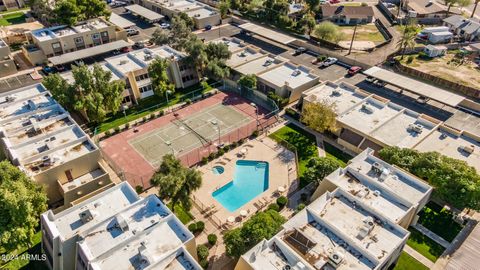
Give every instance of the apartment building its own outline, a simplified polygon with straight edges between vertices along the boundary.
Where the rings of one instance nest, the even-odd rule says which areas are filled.
[[[16,73],[17,71],[16,65],[11,54],[11,53],[10,49],[8,45],[4,40],[0,39],[0,77],[2,77],[10,75]]]
[[[215,9],[209,6],[194,0],[135,0],[135,3],[161,14],[170,19],[175,15],[181,12],[185,13],[192,18],[194,22],[197,29],[203,29],[208,25],[212,26],[221,24],[222,19],[218,11]]]
[[[337,129],[334,133],[338,136],[337,142],[346,148],[354,152],[359,153],[368,148],[378,151],[387,146],[395,146],[415,149],[423,152],[436,151],[446,156],[466,161],[470,165],[480,171],[480,136],[466,131],[457,130],[432,117],[409,110],[382,97],[362,91],[356,87],[345,83],[338,84],[330,82],[326,82],[303,93],[302,98],[303,105],[310,102],[324,102],[335,105],[335,111],[337,115]]]
[[[252,74],[257,76],[257,90],[265,93],[272,92],[282,97],[289,98],[290,103],[297,100],[301,97],[302,92],[311,88],[319,82],[319,78],[307,67],[300,65],[296,65],[281,57],[275,56],[267,53],[254,46],[248,46],[242,41],[236,38],[222,38],[210,41],[214,43],[222,43],[226,45],[233,56],[227,61],[227,65],[239,74],[243,75]]]
[[[388,210],[384,209],[380,212],[354,195],[338,187],[332,192],[328,191],[314,201],[284,224],[282,230],[272,238],[261,242],[243,255],[236,265],[235,270],[243,270],[256,269],[260,270],[279,269],[336,269],[340,270],[361,269],[386,269],[395,264],[409,236],[409,232],[382,214]]]
[[[95,47],[121,40],[128,41],[125,30],[117,26],[102,18],[96,18],[91,20],[81,22],[73,26],[69,26],[63,25],[31,31],[31,39],[33,43],[23,48],[24,54],[31,63],[35,65],[45,63],[48,58],[74,52],[81,53],[89,48]],[[111,51],[119,48],[110,48]]]
[[[16,9],[23,8],[25,5],[25,1],[23,0],[0,0],[0,11]]]
[[[153,88],[148,73],[148,66],[156,57],[160,58],[167,59],[170,64],[167,73],[171,82],[178,88],[183,88],[191,86],[199,82],[198,74],[194,66],[183,61],[186,55],[165,45],[160,47],[142,49],[104,59],[106,61],[99,64],[102,68],[112,73],[112,80],[124,80],[126,84],[126,89],[123,94],[123,104],[128,106],[136,103],[141,99],[154,95]],[[73,82],[73,73],[69,71],[60,75],[69,82]]]
[[[42,247],[48,259],[49,267],[56,270],[79,269],[97,270],[106,269],[201,269],[196,260],[196,246],[194,236],[162,202],[154,194],[142,199],[126,181],[122,183],[94,196],[71,208],[56,214],[49,210],[41,215],[42,237]]]
[[[110,178],[102,162],[99,149],[76,123],[65,109],[57,103],[42,84],[34,85],[11,91],[0,95],[0,135],[2,148],[8,159],[22,170],[35,181],[44,185],[51,207],[62,206],[58,210],[67,208],[80,201],[86,196],[90,196],[112,185]]]
[[[388,218],[406,229],[417,221],[416,215],[423,208],[430,198],[433,188],[417,177],[394,166],[389,164],[374,156],[374,151],[368,148],[350,160],[348,165],[344,168],[339,168],[323,179],[312,197],[313,200],[328,192],[333,192],[335,189],[339,188],[353,195],[359,200],[368,205],[377,211],[382,213]]]

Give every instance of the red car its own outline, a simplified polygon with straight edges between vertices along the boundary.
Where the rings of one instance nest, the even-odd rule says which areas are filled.
[[[350,75],[354,75],[361,71],[362,68],[358,66],[353,66],[348,70],[348,74]]]
[[[332,4],[336,4],[340,3],[340,0],[330,0],[329,3]]]

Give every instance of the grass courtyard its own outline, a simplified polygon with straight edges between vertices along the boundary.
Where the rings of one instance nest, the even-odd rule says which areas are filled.
[[[395,267],[393,270],[427,270],[430,269],[409,255],[405,252],[402,252],[399,258]]]
[[[445,248],[426,236],[421,233],[413,227],[408,228],[411,233],[407,242],[408,245],[433,262],[435,262],[442,253],[444,252]]]
[[[429,202],[423,209],[419,214],[419,220],[418,222],[428,229],[441,237],[447,241],[451,243],[454,239],[462,229],[463,227],[459,224],[454,221],[452,213],[433,202]]]
[[[183,224],[187,224],[194,219],[193,215],[188,211],[180,204],[176,204],[175,207],[176,208],[172,211],[178,218]],[[171,203],[170,203],[166,205],[169,209],[173,208],[171,206]]]
[[[44,270],[48,269],[47,265],[43,261],[39,260],[28,260],[27,256],[30,255],[30,256],[34,255],[39,256],[39,259],[41,259],[41,239],[42,235],[41,232],[37,232],[33,239],[33,244],[31,248],[22,248],[15,251],[8,253],[13,255],[14,254],[19,255],[19,257],[10,261],[6,263],[0,260],[0,269],[15,270],[21,269],[38,270]]]
[[[455,57],[456,51],[449,51],[445,56],[433,58],[420,58],[417,53],[413,55],[413,61],[409,62],[409,55],[400,60],[401,57],[397,57],[401,64],[428,74],[463,85],[476,88],[480,88],[480,70],[477,65],[469,61],[467,61],[462,64],[456,61],[452,61]]]
[[[377,44],[384,42],[385,40],[384,36],[382,35],[378,29],[375,24],[368,24],[364,25],[358,25],[357,28],[355,36],[355,41],[369,41],[373,42]],[[341,31],[344,35],[344,37],[341,41],[351,41],[355,27],[353,26],[339,26]]]
[[[23,23],[26,22],[25,18],[26,18],[24,13],[20,11],[20,12],[11,13],[4,15],[0,15],[0,26],[6,26],[10,25]]]

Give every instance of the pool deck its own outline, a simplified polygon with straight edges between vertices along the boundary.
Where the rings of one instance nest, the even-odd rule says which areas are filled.
[[[292,190],[291,187],[296,181],[296,170],[294,154],[268,137],[259,139],[249,140],[242,145],[203,166],[199,166],[199,171],[202,173],[203,179],[202,187],[193,194],[194,201],[204,210],[207,209],[206,213],[210,212],[213,216],[212,219],[217,223],[226,224],[228,217],[233,216],[236,220],[234,224],[229,224],[233,227],[239,224],[253,214],[258,211],[261,206],[265,207],[275,201],[278,196],[278,188],[281,186],[285,187],[287,191]],[[212,193],[226,184],[233,180],[237,160],[245,160],[264,161],[269,163],[269,186],[267,190],[258,195],[253,199],[235,211],[231,213],[212,197]],[[213,173],[212,168],[217,165],[221,165],[225,169],[224,173],[219,175]],[[247,218],[242,218],[240,214],[240,210],[246,210],[248,214]],[[247,149],[245,156],[241,157],[241,153],[242,149]],[[285,197],[288,192],[284,192]]]

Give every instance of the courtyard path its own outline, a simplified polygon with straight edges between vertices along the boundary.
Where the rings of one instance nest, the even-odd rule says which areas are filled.
[[[405,244],[403,251],[404,251],[411,256],[421,263],[429,268],[433,267],[434,263],[412,248],[410,246],[406,245]]]

